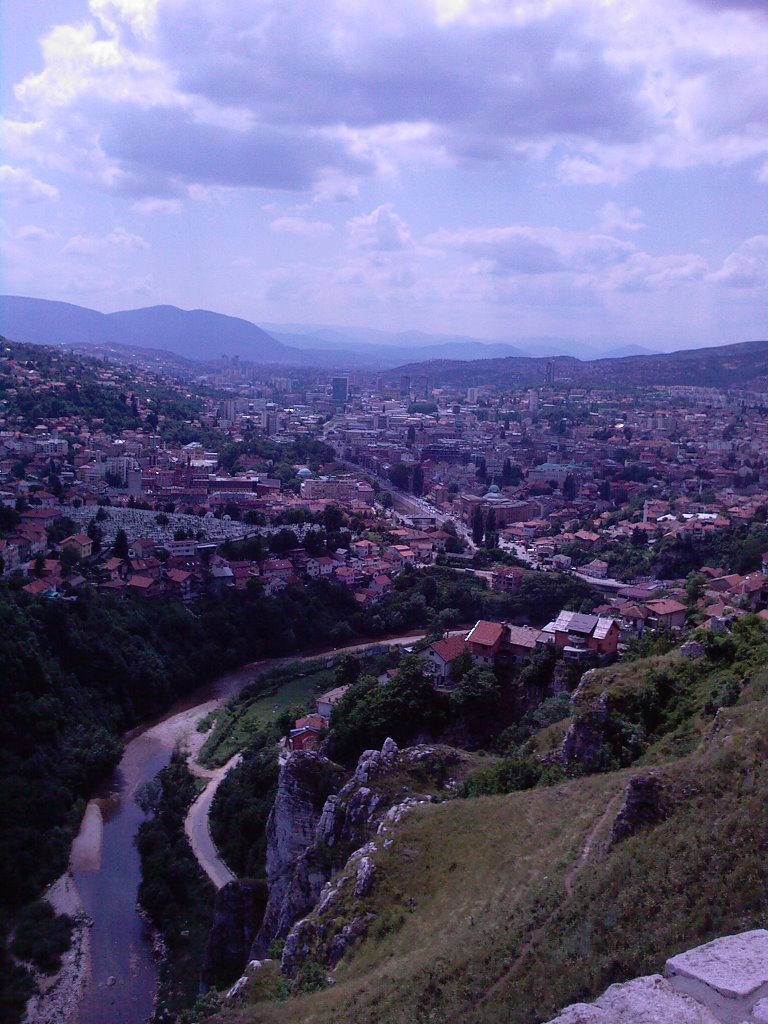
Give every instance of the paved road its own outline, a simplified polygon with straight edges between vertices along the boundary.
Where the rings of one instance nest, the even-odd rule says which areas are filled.
[[[220,856],[211,836],[209,824],[209,814],[216,791],[228,772],[240,762],[241,755],[237,754],[223,766],[214,770],[205,769],[190,758],[190,767],[194,774],[209,779],[206,786],[191,806],[186,817],[184,828],[189,839],[193,852],[199,863],[217,889],[234,880],[235,876]]]

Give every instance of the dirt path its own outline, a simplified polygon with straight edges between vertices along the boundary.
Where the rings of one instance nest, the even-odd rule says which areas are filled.
[[[588,861],[596,840],[614,812],[624,790],[621,789],[611,797],[600,816],[593,825],[587,835],[579,856],[569,869],[564,878],[566,893],[566,902],[572,898],[574,878]],[[482,1006],[500,991],[521,965],[524,959],[543,936],[547,926],[562,907],[562,903],[535,929],[530,932],[511,965],[495,980],[475,1004],[476,1007]],[[467,1011],[463,1009],[446,1019],[445,1024],[463,1024],[467,1017]]]
[[[591,853],[594,843],[613,813],[622,793],[620,789],[608,803],[603,813],[593,826],[586,838],[580,856],[565,875],[564,882],[568,899],[572,897],[574,880],[576,875],[586,863]]]

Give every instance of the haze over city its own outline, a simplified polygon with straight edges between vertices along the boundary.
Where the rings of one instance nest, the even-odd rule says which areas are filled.
[[[3,90],[5,161],[2,168],[4,292],[72,302],[106,312],[161,303],[207,308],[261,323],[319,323],[464,334],[508,341],[531,336],[569,337],[607,348],[634,343],[658,350],[765,338],[768,289],[768,106],[765,102],[768,12],[764,3],[745,0],[554,0],[550,3],[446,0],[375,3],[203,0],[5,0]]]

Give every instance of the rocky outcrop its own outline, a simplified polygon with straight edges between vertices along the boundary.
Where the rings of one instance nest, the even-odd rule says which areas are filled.
[[[610,847],[634,835],[640,831],[664,821],[674,810],[674,801],[669,785],[655,775],[633,777],[627,785],[623,804],[616,816],[611,831],[609,842]]]
[[[595,771],[602,766],[606,750],[606,728],[609,718],[608,702],[606,694],[601,694],[587,709],[580,712],[569,728],[564,738],[561,750],[561,758],[565,764],[577,764],[587,772]]]
[[[761,929],[721,938],[670,958],[665,965],[665,977],[653,975],[612,986],[592,1004],[572,1004],[548,1024],[649,1024],[654,1021],[669,1024],[768,1024],[768,931]]]
[[[378,843],[389,845],[391,828],[410,805],[418,801],[413,797],[404,798],[404,774],[413,781],[447,771],[446,765],[460,760],[460,756],[423,745],[400,752],[393,740],[387,738],[381,750],[364,751],[351,777],[337,793],[329,793],[318,814],[316,799],[302,795],[300,773],[306,773],[313,762],[293,763],[298,754],[288,760],[281,771],[276,801],[268,826],[268,854],[269,900],[264,920],[250,955],[256,958],[265,953],[274,938],[286,938],[282,970],[294,975],[306,958],[322,947],[321,961],[332,968],[350,944],[366,932],[369,921],[363,902],[376,884],[378,870],[373,858]],[[324,917],[339,901],[342,891],[360,905],[340,923],[339,913]],[[298,820],[299,830],[287,835],[292,820]],[[315,767],[326,760],[313,754]],[[441,782],[449,788],[451,779]],[[307,917],[316,906],[316,913]]]
[[[266,870],[269,896],[262,923],[251,951],[251,958],[263,958],[273,939],[284,937],[295,920],[313,907],[328,876],[328,867],[314,853],[316,830],[329,794],[339,786],[343,769],[315,752],[296,752],[281,765],[275,801],[267,823],[267,843]]]

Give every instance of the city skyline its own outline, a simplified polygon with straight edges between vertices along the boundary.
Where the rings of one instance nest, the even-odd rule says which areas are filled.
[[[112,310],[160,304],[212,309],[258,323],[288,321],[455,333],[505,340],[548,334],[610,347],[634,342],[661,350],[766,338],[768,299],[768,109],[765,103],[768,12],[760,2],[708,0],[521,3],[441,1],[404,4],[265,2],[245,10],[233,0],[40,0],[32,11],[18,0],[5,0],[3,91],[5,164],[2,168],[4,291]]]

